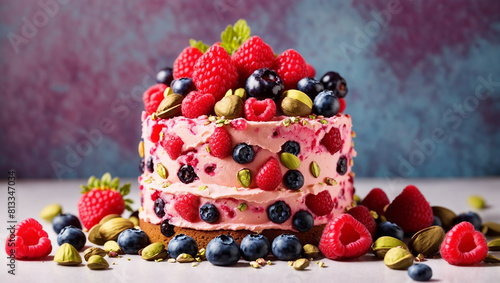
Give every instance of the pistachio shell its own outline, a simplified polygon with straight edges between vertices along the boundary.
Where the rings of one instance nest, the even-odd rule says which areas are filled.
[[[247,97],[246,90],[243,88],[239,88],[234,91],[234,95],[238,96],[239,97],[244,101],[245,101]]]
[[[312,161],[310,165],[310,171],[312,175],[316,178],[318,178],[320,174],[320,168],[316,161]]]
[[[500,263],[500,258],[498,258],[491,254],[487,254],[486,258],[483,260],[485,263],[489,263],[498,264]]]
[[[102,225],[103,224],[96,224],[89,230],[88,234],[88,238],[91,243],[98,245],[103,245],[106,241],[99,232],[99,230]]]
[[[245,169],[241,169],[237,174],[237,179],[239,183],[242,187],[248,188],[250,186],[252,179],[251,172],[249,169],[243,168]]]
[[[186,253],[183,253],[179,255],[178,256],[176,259],[177,262],[184,263],[193,262],[195,260],[191,255]]]
[[[393,237],[387,236],[384,236],[380,237],[374,242],[372,246],[372,250],[374,254],[377,258],[383,259],[388,251],[392,248],[397,247],[399,246],[404,248],[407,249],[407,247],[405,243]]]
[[[165,246],[163,243],[157,242],[149,245],[142,249],[141,255],[142,259],[149,260],[151,261],[154,260],[162,258],[163,259],[167,257],[167,251],[165,250]]]
[[[43,208],[41,212],[40,210],[39,216],[46,221],[51,222],[54,217],[61,213],[62,213],[62,209],[61,205],[57,204],[50,204]]]
[[[439,252],[440,247],[445,237],[445,233],[442,227],[436,226],[432,226],[427,228],[426,228],[419,231],[412,236],[408,244],[411,252],[415,255],[422,254],[427,257]]]
[[[138,145],[138,151],[140,158],[143,158],[144,156],[144,142],[141,140]]]
[[[384,257],[384,262],[388,268],[401,270],[402,269],[406,269],[412,265],[414,260],[414,258],[412,254],[406,249],[401,247],[394,247],[396,248],[391,248],[386,254]]]
[[[307,116],[312,112],[312,108],[307,105],[301,101],[297,99],[289,97],[284,97],[281,102],[281,108],[283,113],[288,116],[300,116],[302,117]]]
[[[54,256],[54,261],[61,265],[78,265],[82,263],[82,260],[80,255],[76,249],[71,245],[68,243],[64,243],[59,247]]]
[[[121,248],[116,241],[112,240],[110,240],[105,243],[103,247],[105,251],[109,253],[110,252],[115,252],[119,254],[123,254],[123,252]]]
[[[109,266],[108,262],[100,255],[93,255],[88,259],[87,266],[88,268],[92,270],[98,270],[107,269]]]
[[[215,104],[214,109],[216,115],[222,117],[224,117],[228,119],[232,119],[237,118],[242,116],[243,112],[243,108],[244,106],[243,101],[239,96],[233,95],[229,95],[231,96],[226,96]]]
[[[468,198],[468,202],[471,207],[478,209],[483,209],[485,206],[485,199],[478,195],[473,195]]]
[[[447,231],[449,230],[455,225],[454,220],[457,216],[453,211],[444,207],[438,206],[434,206],[432,207],[433,215],[437,217],[441,220],[444,229]]]
[[[157,172],[161,178],[166,179],[168,178],[169,174],[168,170],[166,168],[162,163],[158,163],[157,166]]]
[[[309,265],[309,260],[305,258],[298,258],[293,264],[293,268],[297,270],[302,270],[308,267]]]
[[[123,231],[127,229],[135,227],[134,226],[134,225],[130,220],[120,217],[116,218],[114,218],[109,220],[103,224],[102,225],[99,230],[99,232],[104,239],[109,241],[110,240],[117,240],[119,234]]]
[[[320,254],[319,248],[311,244],[307,244],[303,246],[304,254],[307,258],[315,258],[319,256]]]
[[[120,215],[116,214],[109,214],[102,218],[99,222],[100,225],[101,223],[101,225],[110,220],[116,218],[121,217]]]
[[[282,164],[286,167],[291,170],[296,170],[301,164],[300,159],[296,156],[290,153],[286,152],[282,152],[280,156]]]
[[[495,238],[497,239],[491,240],[491,241],[487,243],[488,249],[491,251],[500,251],[500,238]]]
[[[129,216],[129,220],[134,224],[134,228],[136,226],[139,226],[139,218],[136,216],[131,216],[130,218]]]
[[[98,247],[89,247],[91,248],[87,248],[83,253],[84,258],[87,262],[91,256],[95,255],[99,255],[103,257],[108,253],[104,250]]]
[[[181,115],[181,104],[184,97],[183,95],[172,93],[173,94],[168,94],[161,102],[156,112],[157,116],[163,119],[165,119],[180,115]]]
[[[482,231],[485,235],[490,236],[500,236],[500,224],[495,222],[487,222],[483,223]]]

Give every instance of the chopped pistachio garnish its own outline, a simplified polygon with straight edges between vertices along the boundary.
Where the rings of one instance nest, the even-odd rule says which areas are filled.
[[[289,126],[291,122],[289,118],[287,118],[283,120],[283,124],[286,128],[287,127]]]
[[[255,268],[259,268],[260,266],[256,261],[252,261],[249,263],[251,267]]]
[[[203,191],[207,189],[209,187],[205,185],[201,185],[198,187],[198,191]]]
[[[177,261],[173,258],[170,258],[166,261],[170,263],[174,263]]]
[[[157,112],[155,112],[151,114],[151,118],[152,120],[156,120],[158,117],[156,113]]]
[[[247,209],[247,205],[246,203],[242,203],[238,205],[238,209],[242,212],[246,210]]]
[[[325,180],[326,183],[331,186],[336,185],[337,185],[337,182],[332,178],[327,177]]]
[[[216,117],[212,115],[208,117],[208,121],[212,122],[216,121]]]
[[[320,122],[322,124],[328,124],[328,121],[324,119],[321,119]]]
[[[207,121],[204,123],[204,125],[208,125],[212,122],[208,121]]]
[[[316,116],[314,115],[309,115],[309,118],[312,119],[316,119]]]

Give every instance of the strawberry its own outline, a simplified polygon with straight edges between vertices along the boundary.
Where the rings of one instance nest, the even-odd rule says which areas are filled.
[[[113,178],[112,180],[110,173],[105,173],[100,180],[93,176],[89,178],[87,186],[81,186],[83,195],[79,198],[78,205],[79,216],[83,225],[88,229],[99,223],[100,220],[106,216],[112,214],[116,214],[121,215],[124,211],[125,208],[130,211],[133,209],[128,205],[134,201],[122,198],[129,193],[131,184],[127,183],[121,187],[119,187],[119,178]]]
[[[187,194],[183,195],[179,195],[175,197],[175,202],[174,207],[178,214],[184,219],[191,222],[196,222],[199,218],[199,208],[200,202],[199,197],[192,194]]]
[[[279,162],[276,158],[271,158],[261,167],[256,177],[256,182],[258,187],[263,190],[267,191],[271,191],[276,189],[280,184],[282,179],[282,175]]]
[[[222,159],[223,158],[230,155],[232,151],[231,142],[231,136],[225,127],[216,127],[213,133],[209,139],[209,146],[211,155]]]
[[[374,188],[369,192],[363,200],[362,199],[361,205],[366,206],[369,210],[373,210],[374,211],[379,215],[383,215],[384,213],[384,209],[390,202],[387,196],[383,190],[379,188]]]
[[[243,85],[246,80],[255,70],[263,68],[271,68],[274,62],[275,58],[274,53],[271,47],[262,41],[264,40],[257,36],[253,36],[242,44],[232,56],[233,61],[238,71],[238,75],[240,79],[240,84]]]
[[[347,213],[351,215],[352,216],[366,227],[370,233],[372,237],[372,239],[375,235],[377,229],[377,225],[375,221],[375,220],[367,207],[362,205],[359,205],[348,210]]]
[[[16,225],[14,234],[16,238],[8,237],[6,241],[5,249],[8,256],[12,255],[16,259],[39,259],[44,258],[49,255],[52,250],[51,242],[46,231],[44,231],[42,226],[39,222],[32,218],[27,218]]]
[[[181,154],[184,143],[180,137],[174,134],[169,134],[165,136],[165,137],[161,142],[162,145],[165,149],[167,153],[172,160],[176,160]]]
[[[329,214],[332,210],[335,204],[328,190],[324,190],[316,195],[312,194],[308,194],[306,197],[306,205],[315,215],[319,216],[323,216]]]
[[[308,76],[308,70],[307,65],[305,61],[301,55],[297,51],[290,49],[285,51],[277,57],[273,65],[272,69],[276,71],[283,81],[286,89],[292,89],[296,88],[299,80],[303,78]]]
[[[173,70],[173,75],[174,79],[177,79],[185,77],[192,78],[192,75],[195,63],[201,57],[208,47],[208,46],[204,45],[201,41],[190,40],[191,46],[185,48],[178,56],[174,61]]]

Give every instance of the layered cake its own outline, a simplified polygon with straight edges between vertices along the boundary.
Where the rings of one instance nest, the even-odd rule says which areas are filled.
[[[139,146],[143,172],[139,179],[141,191],[140,227],[147,233],[151,241],[167,243],[174,235],[182,233],[194,238],[201,248],[219,234],[230,234],[237,242],[250,233],[261,233],[271,239],[283,233],[296,234],[303,243],[318,244],[324,225],[351,205],[353,200],[353,186],[352,159],[356,154],[353,148],[351,116],[342,113],[343,98],[347,92],[345,81],[336,72],[328,72],[320,81],[314,79],[314,69],[294,50],[288,50],[276,57],[271,48],[258,37],[249,37],[249,31],[239,37],[240,44],[227,44],[223,32],[222,43],[209,47],[195,41],[178,56],[173,69],[164,69],[157,79],[160,83],[151,87],[144,95],[146,109],[142,115],[142,140]],[[235,31],[242,30],[240,20],[234,27]]]

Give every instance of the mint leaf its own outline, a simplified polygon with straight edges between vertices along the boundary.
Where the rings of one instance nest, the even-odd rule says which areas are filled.
[[[126,204],[125,207],[125,209],[131,212],[135,212],[134,211],[130,205]]]
[[[209,47],[208,45],[204,44],[201,40],[199,41],[193,40],[195,39],[190,39],[190,46],[194,47],[201,51],[203,53],[207,52],[206,51]]]
[[[238,37],[240,45],[244,42],[250,38],[251,32],[250,28],[245,20],[241,19],[240,19],[235,23],[233,28]]]
[[[234,26],[228,25],[226,29],[221,33],[221,46],[231,55],[238,49],[241,44],[250,38],[251,31],[245,20],[241,19],[234,24]]]

